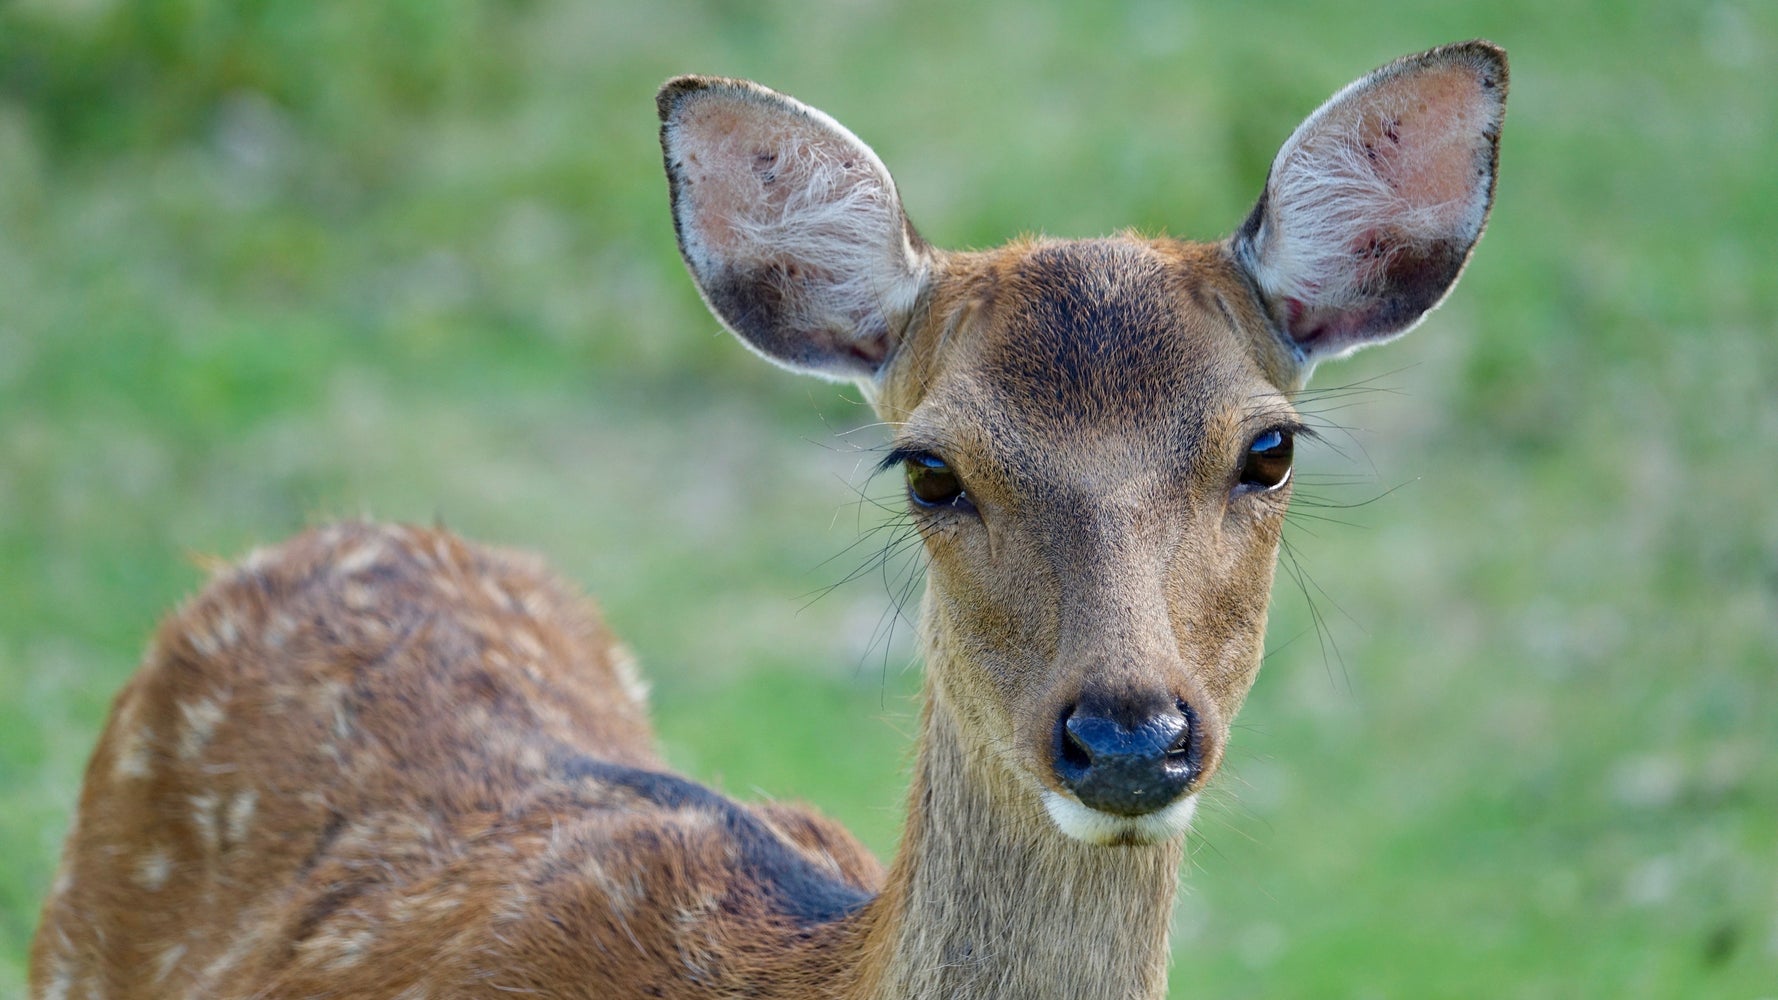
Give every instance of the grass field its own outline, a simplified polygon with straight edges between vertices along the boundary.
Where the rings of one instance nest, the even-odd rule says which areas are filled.
[[[673,248],[650,99],[663,77],[687,70],[751,76],[826,108],[878,149],[926,237],[943,246],[988,246],[1025,230],[1084,237],[1126,226],[1213,238],[1241,221],[1278,143],[1325,95],[1379,62],[1448,40],[1488,36],[1511,52],[1513,83],[1494,221],[1456,295],[1408,340],[1320,371],[1319,384],[1370,388],[1318,414],[1332,444],[1302,458],[1308,470],[1354,481],[1291,523],[1266,662],[1194,845],[1176,921],[1175,994],[1229,997],[1778,998],[1778,508],[1778,7],[1760,2],[1438,5],[1385,0],[1359,5],[834,3],[828,5],[437,0],[372,3],[18,0],[0,8],[0,996],[23,995],[26,950],[93,739],[156,617],[200,583],[193,555],[232,553],[338,514],[446,523],[476,538],[538,549],[594,592],[645,661],[671,759],[728,790],[818,802],[886,855],[894,849],[918,671],[889,607],[912,564],[809,599],[872,555],[847,548],[882,517],[857,494],[894,494],[862,474],[880,443],[854,393],[769,370],[719,332],[698,301]]]

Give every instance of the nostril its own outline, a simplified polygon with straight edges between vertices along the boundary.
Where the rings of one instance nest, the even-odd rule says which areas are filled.
[[[1200,762],[1202,753],[1201,733],[1196,714],[1185,700],[1176,700],[1176,707],[1183,719],[1184,724],[1178,736],[1166,751],[1167,758],[1172,761],[1183,763],[1195,770]]]
[[[1068,724],[1074,710],[1071,706],[1063,712],[1057,723],[1057,756],[1059,761],[1077,774],[1086,772],[1092,766],[1092,754],[1081,738]]]

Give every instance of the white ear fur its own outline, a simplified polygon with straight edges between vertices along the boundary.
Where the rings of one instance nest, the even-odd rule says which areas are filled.
[[[683,76],[664,84],[657,99],[662,121],[661,137],[680,249],[707,304],[732,332],[768,359],[799,371],[840,379],[871,377],[889,356],[924,287],[930,264],[929,253],[903,212],[892,178],[877,156],[855,136],[824,113],[749,81]]]
[[[1507,82],[1505,53],[1486,42],[1468,42],[1436,49],[1392,63],[1343,89],[1300,125],[1274,159],[1264,195],[1233,242],[1237,256],[1247,266],[1279,326],[1306,365],[1403,334],[1449,293],[1483,228],[1491,205]]]

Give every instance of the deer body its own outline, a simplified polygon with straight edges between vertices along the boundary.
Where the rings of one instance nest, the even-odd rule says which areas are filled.
[[[755,350],[791,368],[860,381],[896,437],[886,466],[902,466],[931,563],[921,634],[928,677],[904,843],[887,872],[841,828],[800,807],[737,803],[663,769],[632,662],[585,602],[527,557],[474,547],[437,530],[345,524],[311,532],[227,570],[160,629],[142,670],[119,697],[94,759],[31,958],[37,997],[237,997],[1157,997],[1166,991],[1167,925],[1195,795],[1217,770],[1232,720],[1256,674],[1298,420],[1289,401],[1316,361],[1404,331],[1447,292],[1479,235],[1489,206],[1506,79],[1500,51],[1470,42],[1399,61],[1342,91],[1289,139],[1247,224],[1222,244],[1136,238],[1025,242],[965,255],[928,247],[907,221],[887,172],[866,146],[823,114],[751,83],[705,78],[672,80],[661,92],[662,135],[680,247],[711,309]]]

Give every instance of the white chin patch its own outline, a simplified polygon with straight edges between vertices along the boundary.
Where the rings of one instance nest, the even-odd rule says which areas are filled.
[[[1155,843],[1181,836],[1189,830],[1196,806],[1196,794],[1189,795],[1156,812],[1134,817],[1115,815],[1087,807],[1071,797],[1045,789],[1042,794],[1042,801],[1051,819],[1062,832],[1076,840],[1099,845],[1135,845]]]

